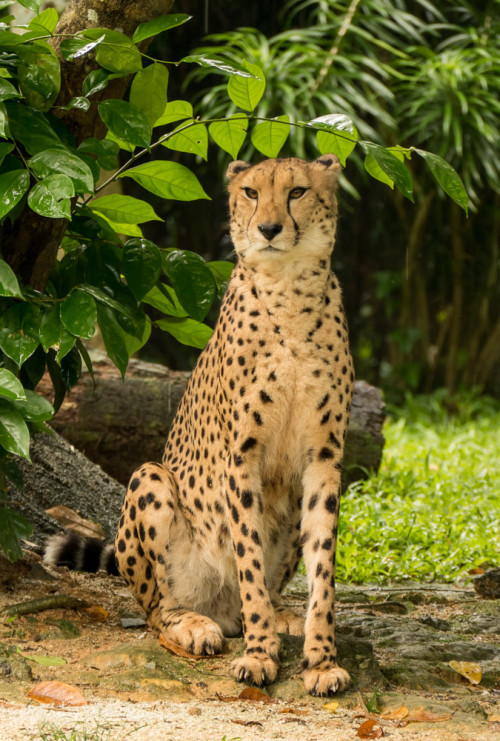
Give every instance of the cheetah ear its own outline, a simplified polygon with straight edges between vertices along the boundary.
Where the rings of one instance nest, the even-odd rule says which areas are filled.
[[[241,172],[250,168],[251,166],[250,164],[240,160],[238,160],[230,163],[227,169],[226,173],[226,177],[231,181],[235,176]]]
[[[331,186],[335,189],[337,185],[338,177],[342,168],[338,157],[334,154],[324,154],[312,162],[312,166],[324,174],[324,176],[329,182]]]

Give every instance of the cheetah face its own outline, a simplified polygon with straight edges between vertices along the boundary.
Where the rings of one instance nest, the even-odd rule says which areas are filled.
[[[337,206],[335,193],[340,164],[335,155],[325,155],[312,162],[307,162],[297,158],[267,160],[255,166],[239,161],[231,163],[228,169],[231,221],[231,234],[236,251],[243,262],[254,267],[267,263],[276,265],[285,261],[308,261],[317,256],[324,257],[330,254],[333,248],[336,223]]]

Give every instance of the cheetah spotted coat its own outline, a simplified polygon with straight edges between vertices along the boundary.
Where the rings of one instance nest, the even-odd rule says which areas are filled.
[[[306,689],[322,696],[344,688],[350,677],[337,665],[334,632],[335,553],[342,457],[354,378],[339,284],[330,267],[336,224],[337,205],[334,193],[340,165],[334,156],[324,156],[310,164],[299,159],[269,160],[254,166],[235,161],[228,170],[232,237],[238,258],[213,336],[201,355],[179,407],[168,438],[162,463],[145,463],[131,478],[116,539],[117,565],[149,617],[150,624],[176,643],[197,655],[219,652],[225,637],[244,632],[245,652],[233,665],[237,679],[259,685],[271,682],[277,677],[280,631],[305,636],[303,674]],[[280,592],[294,573],[302,553],[307,570],[310,596],[306,621],[280,606]]]

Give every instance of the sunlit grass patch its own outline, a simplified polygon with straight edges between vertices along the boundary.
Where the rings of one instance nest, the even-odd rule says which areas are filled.
[[[489,398],[474,396],[451,398],[440,392],[431,396],[409,399],[404,407],[390,410],[390,416],[385,428],[386,444],[380,473],[365,482],[358,482],[350,487],[342,501],[337,562],[338,580],[358,583],[392,580],[455,580],[483,562],[500,564],[500,404]]]

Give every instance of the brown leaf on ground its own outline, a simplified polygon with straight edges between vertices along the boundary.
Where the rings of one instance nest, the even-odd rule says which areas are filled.
[[[292,714],[300,716],[305,716],[310,714],[310,710],[302,709],[295,709],[288,707],[281,709],[279,711],[280,714]]]
[[[413,722],[442,722],[448,720],[452,717],[451,713],[443,715],[437,714],[430,711],[425,710],[423,706],[420,706],[410,711],[408,715],[405,719],[406,723]]]
[[[59,706],[64,705],[75,706],[79,706],[88,704],[85,698],[76,687],[68,684],[56,681],[46,681],[36,685],[27,693],[28,697],[40,703],[53,704]]]
[[[380,718],[384,720],[402,720],[406,718],[409,714],[409,710],[402,704],[400,707],[393,710],[388,710],[381,713]]]
[[[92,537],[104,540],[106,536],[102,528],[97,524],[89,520],[83,518],[70,508],[63,505],[59,505],[46,510],[46,513],[61,524],[65,528],[85,537]]]
[[[377,739],[383,736],[383,731],[381,727],[377,723],[375,719],[369,719],[362,723],[357,732],[358,738],[366,740]]]
[[[480,683],[482,678],[482,670],[479,664],[473,662],[459,661],[454,660],[447,663],[455,671],[467,679],[471,684],[476,685]]]
[[[267,704],[276,704],[277,700],[271,697],[255,687],[246,687],[239,693],[238,699],[243,700],[256,701],[261,702]]]
[[[95,622],[105,623],[109,617],[109,612],[104,608],[97,605],[88,607],[84,608],[80,611],[91,617]]]
[[[493,722],[500,723],[500,714],[495,714],[488,716],[488,722]]]
[[[263,725],[261,722],[252,720],[246,720],[232,719],[231,722],[235,724],[238,724],[244,726],[258,726],[263,727]]]

